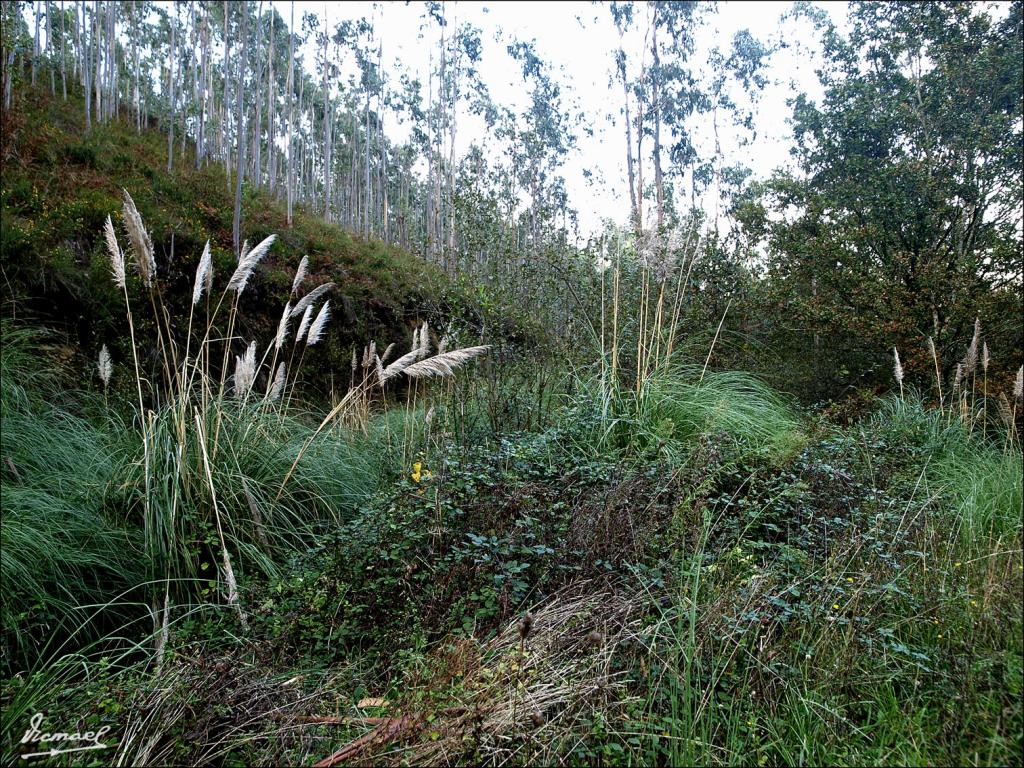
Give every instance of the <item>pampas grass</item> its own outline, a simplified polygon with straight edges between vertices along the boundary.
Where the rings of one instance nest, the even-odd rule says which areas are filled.
[[[313,307],[312,305],[308,305],[303,313],[295,339],[296,344],[301,343],[305,338],[311,322]]]
[[[302,314],[306,308],[313,304],[328,292],[334,288],[334,283],[329,282],[320,285],[315,288],[298,301],[292,311],[293,317]]]
[[[256,354],[256,342],[252,341],[244,354],[236,357],[236,364],[234,376],[234,390],[237,397],[244,397],[248,394],[252,387],[257,373],[255,356]]]
[[[291,295],[295,295],[300,287],[308,272],[309,256],[303,256],[297,269],[294,277],[291,289]]]
[[[123,209],[125,224],[136,260],[137,266],[144,285],[148,287],[152,285],[156,275],[156,266],[152,242],[132,198],[126,189],[122,191],[124,200]]]
[[[329,307],[329,300],[324,303],[312,324],[311,324],[307,335],[306,346],[313,346],[320,341],[326,323],[330,316]]]
[[[124,256],[118,244],[114,228],[111,217],[108,214],[105,224],[105,238],[109,255],[111,260],[111,268],[115,284],[119,288],[126,289],[126,278],[124,260]]]
[[[98,356],[97,368],[98,374],[105,388],[109,387],[112,375],[113,368],[110,353],[105,343],[101,349]]]
[[[893,347],[894,359],[894,376],[899,386],[901,398],[903,395],[903,389],[904,371],[900,359],[897,348]]]
[[[404,374],[411,378],[442,377],[454,375],[454,369],[477,357],[487,353],[490,348],[489,344],[455,350],[433,356],[419,362],[415,363],[404,369]]]
[[[204,290],[208,292],[212,287],[213,274],[211,253],[209,240],[207,240],[198,265],[194,281],[192,301],[193,306],[197,305],[203,294]]]
[[[234,291],[240,295],[244,290],[255,268],[268,252],[276,238],[276,234],[271,234],[250,251],[246,252],[240,259],[235,271],[229,281],[227,288]]]
[[[288,335],[288,327],[291,316],[291,303],[287,302],[281,317],[275,337],[274,345],[276,350],[280,350],[286,342]]]

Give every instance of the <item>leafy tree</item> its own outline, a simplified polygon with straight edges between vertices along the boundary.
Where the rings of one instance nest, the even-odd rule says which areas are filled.
[[[842,36],[820,10],[804,6],[797,11],[811,18],[822,35],[825,66],[818,72],[825,94],[819,105],[802,93],[791,102],[800,176],[778,176],[737,209],[750,237],[769,242],[777,310],[787,311],[806,338],[820,333],[830,338],[853,373],[887,369],[886,354],[897,344],[912,367],[925,372],[931,365],[925,338],[931,336],[942,353],[946,373],[954,366],[978,313],[993,333],[1003,332],[1009,348],[1020,324],[1022,151],[1022,5],[1018,0],[1000,20],[982,8],[960,3],[858,3],[851,6],[849,36]],[[995,309],[1009,302],[1011,313]]]

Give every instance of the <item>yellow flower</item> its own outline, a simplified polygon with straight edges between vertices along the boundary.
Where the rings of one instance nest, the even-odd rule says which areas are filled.
[[[938,639],[942,639],[943,638],[943,634],[942,635],[941,633],[937,635]]]
[[[840,608],[839,603],[838,605],[837,603],[832,605],[833,610],[839,610]]]
[[[847,577],[846,581],[849,583],[853,583],[854,581],[855,580],[851,577]]]
[[[955,561],[954,567],[958,568],[962,566],[962,562],[958,561],[956,563]]]
[[[972,599],[971,601],[970,599],[970,604],[971,606],[976,607],[977,605],[977,601]]]
[[[413,471],[411,477],[414,482],[419,483],[421,479],[421,474],[422,462],[415,462],[413,465]]]

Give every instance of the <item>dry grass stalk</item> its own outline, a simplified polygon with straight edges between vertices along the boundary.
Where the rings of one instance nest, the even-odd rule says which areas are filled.
[[[470,752],[487,765],[560,763],[559,745],[574,736],[581,739],[587,732],[589,715],[600,710],[606,715],[629,704],[624,673],[616,670],[612,660],[619,648],[635,639],[640,631],[643,600],[610,592],[594,583],[581,583],[562,591],[530,611],[529,631],[524,635],[522,621],[511,621],[497,637],[478,647],[469,640],[462,646],[460,663],[467,668],[462,687],[471,694],[459,701],[460,709],[431,723],[432,737],[378,758],[391,765],[451,763]]]
[[[964,363],[965,375],[969,375],[974,373],[976,369],[978,361],[980,334],[980,318],[976,318],[972,338],[965,356]]]
[[[941,384],[941,377],[938,354],[933,338],[929,336],[928,341],[929,350],[933,358],[936,376],[936,382],[938,390],[940,411],[943,407],[943,398]]]

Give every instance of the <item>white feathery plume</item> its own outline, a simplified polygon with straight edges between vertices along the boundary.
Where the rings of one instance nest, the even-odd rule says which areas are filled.
[[[964,374],[964,364],[960,361],[957,365],[954,377],[952,388],[954,394],[959,392],[959,391]]]
[[[244,291],[248,280],[257,265],[267,253],[276,238],[276,234],[271,234],[240,258],[238,265],[228,284],[228,289],[233,290],[240,294]]]
[[[284,362],[280,362],[271,389],[268,396],[271,401],[275,401],[279,400],[284,389],[286,378],[286,367]]]
[[[1015,380],[1013,392],[1015,398],[1018,400],[1024,399],[1024,366],[1021,366],[1018,370]]]
[[[307,331],[312,318],[313,305],[308,305],[303,314],[296,336],[296,344],[301,343],[305,337]]]
[[[419,348],[415,346],[410,352],[400,357],[385,368],[382,379],[385,381],[397,375],[420,359]]]
[[[112,376],[112,360],[107,346],[104,344],[101,349],[98,356],[98,374],[103,383],[105,388],[108,387]]]
[[[377,356],[376,347],[375,341],[371,341],[368,347],[366,354],[366,358],[364,363],[364,367],[369,367],[374,364],[374,361]]]
[[[406,375],[413,378],[453,375],[454,369],[474,358],[484,354],[490,349],[489,345],[464,348],[437,355],[420,361],[404,369]]]
[[[125,224],[143,283],[147,286],[151,285],[156,273],[156,267],[152,243],[132,198],[125,188],[123,209]]]
[[[116,287],[124,289],[126,284],[124,257],[123,253],[119,247],[111,217],[108,215],[105,224],[105,234],[108,252],[111,260],[111,267]]]
[[[902,384],[904,377],[904,371],[900,359],[897,348],[893,347],[894,355],[894,376],[896,380],[902,388]]]
[[[384,370],[381,358],[374,354],[374,362],[379,386],[383,387],[385,382],[384,375]]]
[[[387,361],[390,356],[396,345],[393,342],[388,345],[384,351],[383,355],[381,356],[381,360],[382,364]]]
[[[249,392],[255,380],[256,374],[256,343],[254,340],[249,346],[244,354],[240,356],[236,356],[236,367],[234,377],[234,387],[236,396],[243,397]]]
[[[288,326],[291,315],[291,307],[290,302],[287,302],[280,320],[275,339],[275,348],[279,351],[286,341],[288,334]]]
[[[307,346],[312,346],[319,342],[325,325],[329,317],[329,301],[326,301],[319,312],[309,329],[307,337]]]
[[[357,370],[358,364],[357,353],[355,347],[353,347],[352,352],[351,364],[351,368],[353,372]]]
[[[309,257],[305,254],[302,258],[295,274],[291,290],[291,294],[294,295],[297,291],[307,274],[308,270]]]
[[[335,286],[331,281],[320,285],[315,288],[298,301],[292,311],[292,315],[298,315],[305,311],[306,307],[314,303],[322,296]]]
[[[249,243],[248,239],[245,239],[241,247],[238,257],[238,261],[244,260],[249,251]]]
[[[989,350],[987,346],[987,342],[983,342],[982,349],[982,363],[983,371],[987,373],[990,361],[990,357]]]
[[[193,307],[200,301],[204,288],[208,288],[208,282],[212,280],[212,265],[210,243],[208,239],[200,259],[195,277],[192,300]]]

